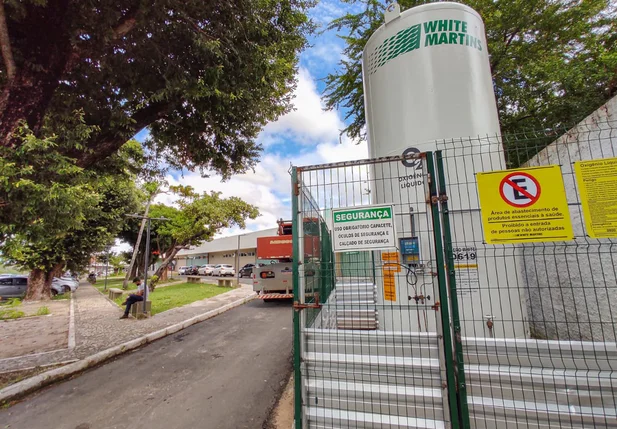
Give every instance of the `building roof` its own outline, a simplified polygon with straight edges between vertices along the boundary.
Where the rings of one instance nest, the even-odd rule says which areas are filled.
[[[209,242],[204,242],[198,246],[192,247],[189,249],[181,250],[177,256],[197,255],[225,251],[235,251],[238,249],[254,249],[257,245],[257,238],[260,237],[277,235],[278,227],[239,235],[237,235],[216,239]]]

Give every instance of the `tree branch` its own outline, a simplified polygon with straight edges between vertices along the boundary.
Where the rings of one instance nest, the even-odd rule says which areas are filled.
[[[112,155],[125,144],[128,139],[125,136],[129,134],[134,134],[161,118],[166,113],[171,104],[165,101],[163,102],[155,102],[142,109],[135,112],[131,118],[134,123],[126,133],[120,133],[115,130],[110,131],[99,136],[92,142],[88,146],[91,151],[84,153],[76,153],[72,154],[77,160],[77,165],[83,168],[87,168],[93,165],[97,162],[105,159]]]
[[[503,51],[499,57],[494,59],[496,60],[491,64],[491,70],[494,77],[496,74],[493,70],[498,66],[500,62],[505,56],[508,50],[516,35],[520,32],[520,28],[517,27],[508,38],[504,33],[504,41],[505,43]]]
[[[191,26],[197,33],[203,36],[207,39],[211,41],[213,41],[217,40],[216,38],[209,34],[205,31],[192,19],[187,16],[183,15],[179,15],[179,20],[184,22]]]
[[[13,56],[12,51],[6,18],[4,5],[5,1],[4,0],[0,0],[0,46],[6,69],[8,80],[12,80],[16,73],[16,67]]]
[[[128,10],[127,14],[122,17],[118,23],[113,29],[113,35],[112,40],[116,40],[121,38],[127,34],[136,26],[137,20],[137,16],[141,10],[140,6],[136,6]]]
[[[112,34],[111,41],[115,41],[120,39],[130,32],[137,24],[137,16],[143,9],[139,6],[134,6],[124,15],[112,29]],[[76,63],[85,55],[89,55],[89,50],[79,46],[80,45],[75,45],[71,54],[70,58],[64,71],[67,72],[71,71]],[[85,30],[81,30],[76,33],[81,34],[85,33]]]

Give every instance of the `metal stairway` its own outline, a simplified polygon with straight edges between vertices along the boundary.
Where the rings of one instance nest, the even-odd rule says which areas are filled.
[[[305,415],[309,429],[368,428],[392,429],[397,428],[445,428],[442,385],[439,360],[439,345],[437,335],[422,333],[404,333],[377,331],[358,331],[308,328],[304,330],[306,341],[306,353],[304,353],[303,377],[306,394]]]
[[[336,313],[337,329],[360,330],[377,330],[379,325],[378,317],[376,291],[376,286],[373,282],[360,279],[353,279],[348,278],[337,281],[331,306],[334,306]]]

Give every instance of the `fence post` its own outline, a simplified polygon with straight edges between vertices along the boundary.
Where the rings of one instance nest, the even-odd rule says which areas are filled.
[[[435,254],[440,306],[438,307],[441,317],[443,329],[443,344],[444,348],[448,397],[451,424],[453,429],[460,429],[457,392],[456,386],[455,367],[453,361],[453,345],[451,328],[450,327],[449,302],[445,269],[444,251],[443,247],[441,221],[439,211],[439,200],[437,190],[437,176],[435,167],[434,156],[432,152],[425,153],[428,172],[429,190],[433,228],[433,233],[435,245]]]
[[[459,407],[462,429],[470,429],[470,423],[465,376],[461,326],[455,273],[451,228],[443,160],[443,156],[441,151],[436,151],[436,164],[438,175],[438,190],[443,230],[445,256],[451,306],[452,320],[452,326],[454,333],[454,341],[456,368]]]
[[[297,167],[292,167],[291,175],[292,187],[292,234],[293,256],[293,286],[294,302],[300,302],[299,277],[299,263],[303,253],[300,249],[303,244],[300,239],[299,232],[298,218],[300,213],[299,206],[299,185]],[[295,429],[302,429],[302,398],[301,361],[301,342],[300,311],[293,311],[293,322],[294,378],[294,413]]]

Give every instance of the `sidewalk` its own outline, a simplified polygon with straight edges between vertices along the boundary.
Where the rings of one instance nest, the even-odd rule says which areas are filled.
[[[252,286],[243,284],[238,288],[222,294],[181,307],[175,308],[144,320],[127,319],[119,320],[123,310],[110,301],[89,284],[82,284],[74,295],[74,334],[74,345],[71,340],[71,332],[69,332],[68,347],[60,350],[4,359],[0,359],[0,373],[21,370],[75,360],[80,360],[106,349],[187,320],[199,315],[253,295]]]

